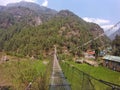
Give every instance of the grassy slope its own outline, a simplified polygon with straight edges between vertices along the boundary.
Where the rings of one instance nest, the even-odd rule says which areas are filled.
[[[120,73],[109,69],[105,67],[99,66],[100,67],[95,67],[85,64],[78,64],[73,62],[69,63],[72,64],[76,67],[85,72],[93,76],[93,77],[97,77],[96,78],[104,80],[118,84],[120,84]]]
[[[99,82],[93,79],[91,79],[89,82],[89,77],[86,75],[85,75],[81,72],[71,67],[71,65],[86,73],[87,73],[94,77],[98,79],[100,79],[114,83],[119,84],[120,84],[120,73],[118,72],[113,71],[108,69],[104,67],[96,67],[90,66],[86,64],[79,64],[72,62],[66,62],[70,65],[68,65],[64,63],[60,64],[62,65],[62,70],[63,68],[64,73],[68,80],[71,85],[72,89],[73,90],[111,90],[111,88],[110,87],[105,85],[105,84]],[[90,81],[92,82],[93,86],[90,84]]]
[[[29,82],[33,82],[33,83],[35,86],[37,82],[36,81],[39,77],[39,82],[42,79],[46,69],[46,65],[45,64],[44,65],[42,61],[38,60],[31,60],[23,59],[25,60],[15,61],[9,61],[0,65],[0,82],[1,80],[0,85],[3,86],[12,86],[15,88],[13,89],[22,90],[27,86]]]

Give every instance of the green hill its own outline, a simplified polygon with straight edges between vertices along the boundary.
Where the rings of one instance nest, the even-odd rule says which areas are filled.
[[[36,13],[36,11],[29,8],[24,7],[20,6],[16,7],[9,6],[11,7],[7,7],[7,9],[3,10],[1,10],[0,15],[1,15],[0,22],[0,48],[1,52],[3,50],[10,53],[17,55],[24,56],[32,56],[39,57],[44,56],[51,55],[53,51],[52,49],[54,45],[57,45],[58,47],[58,52],[61,53],[66,53],[70,55],[76,55],[80,56],[81,54],[81,49],[77,49],[75,48],[90,40],[102,33],[103,33],[103,30],[97,24],[85,22],[85,21],[70,11],[66,10],[63,10],[55,14],[51,13],[51,16],[45,13],[40,14]],[[97,40],[100,46],[106,43],[107,37],[105,36]],[[49,19],[46,20],[46,15]],[[6,12],[6,10],[9,10],[9,12]],[[50,10],[46,8],[48,11]]]

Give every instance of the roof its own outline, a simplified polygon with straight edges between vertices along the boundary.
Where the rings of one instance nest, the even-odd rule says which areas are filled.
[[[95,51],[89,50],[87,50],[87,53],[91,55],[94,55],[95,53]]]
[[[103,59],[111,61],[120,62],[120,57],[117,56],[107,55],[103,57]]]

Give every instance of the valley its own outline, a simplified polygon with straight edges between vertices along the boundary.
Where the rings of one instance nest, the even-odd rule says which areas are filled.
[[[120,38],[119,33],[120,29],[119,29],[109,37],[105,33],[103,29],[100,25],[91,22],[87,22],[81,17],[69,10],[63,10],[57,11],[37,4],[32,2],[21,1],[17,3],[12,3],[5,6],[0,6],[0,90],[114,90],[120,90]],[[113,29],[120,25],[117,23]]]

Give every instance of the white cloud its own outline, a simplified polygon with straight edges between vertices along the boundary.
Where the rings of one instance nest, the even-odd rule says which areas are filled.
[[[106,25],[100,26],[105,30],[109,30],[109,28],[112,32],[112,30],[115,31],[119,29],[120,27],[120,25],[116,26],[115,26],[111,24],[112,25]]]
[[[0,5],[7,5],[9,3],[14,3],[22,1],[32,2],[36,2],[36,0],[0,0]]]
[[[44,0],[44,3],[43,1],[42,6],[47,7],[48,5],[48,0]]]
[[[108,36],[117,31],[120,27],[119,25],[114,27],[114,25],[102,25],[104,26],[100,26],[104,29],[105,32]]]
[[[83,21],[84,20],[88,22],[92,22],[97,24],[101,26],[101,29],[102,27],[104,31],[105,31],[113,27],[113,26],[110,21],[110,20],[103,19],[97,18],[95,18],[83,17]]]
[[[107,24],[111,22],[108,20],[98,18],[94,18],[84,17],[83,19],[88,22],[93,22],[100,25],[105,24]]]
[[[113,27],[115,25],[102,25],[101,27],[105,30],[107,30]]]
[[[108,36],[112,33],[113,33],[120,28],[120,25],[119,25],[115,27],[113,26],[115,25],[111,24],[110,20],[102,19],[98,18],[94,18],[84,17],[83,19],[88,22],[92,22],[97,24],[101,26],[102,29],[103,27],[103,29]]]

